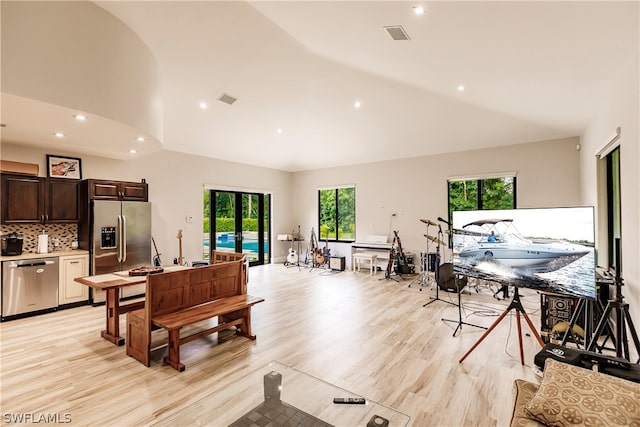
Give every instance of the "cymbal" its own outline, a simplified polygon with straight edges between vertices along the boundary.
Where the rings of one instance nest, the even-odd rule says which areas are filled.
[[[429,240],[435,243],[440,244],[445,244],[441,240],[436,237],[426,234],[424,234],[424,238],[425,237]]]
[[[428,219],[420,219],[420,221],[428,225],[430,225],[434,226],[438,225],[438,224]]]

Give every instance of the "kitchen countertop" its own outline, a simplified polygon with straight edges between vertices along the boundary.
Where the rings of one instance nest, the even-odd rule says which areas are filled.
[[[39,258],[58,257],[67,256],[88,255],[90,251],[79,249],[76,250],[69,250],[53,251],[45,254],[33,253],[24,253],[20,255],[16,256],[0,256],[0,261],[11,261],[33,259]]]

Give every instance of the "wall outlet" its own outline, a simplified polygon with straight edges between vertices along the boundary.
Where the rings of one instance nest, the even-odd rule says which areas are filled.
[[[185,221],[186,219],[186,223],[192,223],[193,221],[193,216],[188,215],[187,217],[186,215]]]

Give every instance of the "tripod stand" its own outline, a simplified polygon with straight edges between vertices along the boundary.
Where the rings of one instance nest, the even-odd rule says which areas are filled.
[[[530,319],[527,315],[521,303],[519,294],[518,287],[515,287],[514,294],[512,301],[505,311],[497,319],[476,342],[459,361],[461,364],[467,357],[491,332],[506,316],[511,310],[516,310],[516,316],[518,333],[521,364],[524,365],[524,356],[520,315],[521,313],[541,347],[544,347],[544,343],[539,335]]]
[[[458,296],[458,308],[459,320],[451,320],[442,318],[441,320],[445,322],[454,322],[458,324],[455,329],[452,336],[455,337],[457,333],[462,327],[462,325],[466,325],[471,326],[482,329],[488,329],[485,327],[468,323],[462,321],[461,295],[462,288],[466,285],[464,284],[461,285],[458,275],[454,275],[455,279],[456,288]]]
[[[614,343],[617,357],[623,357],[631,362],[630,357],[627,332],[627,326],[635,345],[636,352],[639,356],[637,363],[640,363],[640,346],[640,342],[629,312],[629,304],[624,302],[624,298],[622,294],[622,289],[623,281],[620,275],[621,269],[620,239],[615,239],[615,255],[617,262],[615,280],[615,296],[613,300],[609,300],[602,316],[587,348],[588,351],[593,351],[597,344],[597,339],[603,331],[605,326],[609,325],[611,313],[615,313],[615,317],[617,324]]]
[[[584,332],[583,343],[586,349],[594,335],[592,331],[592,325],[591,320],[596,316],[601,317],[605,310],[599,300],[592,301],[585,299],[580,299],[571,318],[567,329],[564,333],[560,345],[565,346],[568,340],[571,338],[576,345],[580,350],[579,336],[574,329],[576,322],[584,312]],[[598,346],[598,350],[602,351],[609,338],[613,341],[614,348],[616,344],[612,323],[609,319],[605,325],[606,331],[606,337],[602,345]]]
[[[434,299],[432,296],[431,300],[424,304],[423,303],[423,308],[430,304],[436,301],[441,301],[455,306],[456,304],[450,301],[447,301],[439,298],[440,276],[439,269],[440,271],[440,246],[442,243],[442,238],[443,234],[442,229],[440,225],[438,225],[438,235],[436,243],[436,261],[435,272],[436,292],[436,296]]]

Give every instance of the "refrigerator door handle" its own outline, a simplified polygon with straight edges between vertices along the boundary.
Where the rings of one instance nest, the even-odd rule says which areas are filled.
[[[122,240],[121,235],[122,231],[122,216],[118,214],[117,221],[116,239],[117,253],[117,259],[119,263],[122,262]]]
[[[127,256],[127,239],[126,228],[127,230],[126,223],[126,216],[122,214],[122,246],[121,244],[122,250],[122,262],[126,262]]]

